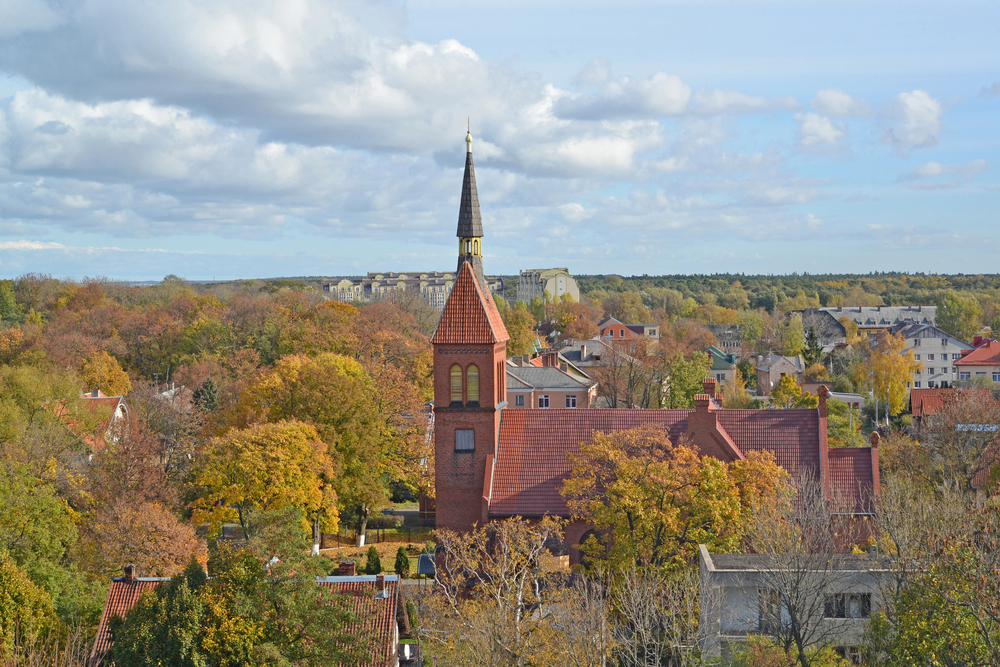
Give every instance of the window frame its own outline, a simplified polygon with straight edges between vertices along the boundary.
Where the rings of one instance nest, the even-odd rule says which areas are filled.
[[[514,399],[514,407],[524,407],[525,403],[524,398],[524,394],[515,394]]]
[[[466,369],[466,399],[468,403],[474,403],[479,404],[480,394],[479,371],[478,366],[474,364],[470,364]]]
[[[566,395],[565,397],[566,409],[577,409],[577,395]]]
[[[450,380],[450,403],[453,404],[464,404],[464,391],[463,383],[464,373],[461,365],[456,363],[451,366],[449,370]]]
[[[539,409],[549,409],[550,405],[550,396],[546,394],[544,395],[539,395],[537,403]]]

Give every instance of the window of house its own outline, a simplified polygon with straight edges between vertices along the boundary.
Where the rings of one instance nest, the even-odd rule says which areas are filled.
[[[836,647],[835,652],[842,658],[846,660],[853,665],[863,665],[861,649],[857,646],[848,646],[846,647]]]
[[[959,375],[959,379],[962,380],[966,380],[970,379],[970,373],[968,372],[960,372]]]
[[[474,430],[470,429],[459,429],[455,431],[455,451],[475,451],[475,445]]]
[[[523,407],[525,403],[525,399],[524,395],[519,394],[514,397],[515,402],[515,406]]]
[[[777,591],[769,589],[758,589],[758,630],[764,633],[774,633],[779,630],[781,617],[780,599]]]
[[[624,337],[624,329],[620,329],[619,335],[620,337]]]
[[[987,374],[984,372],[976,372],[976,377],[986,376],[985,375]]]
[[[934,388],[937,386],[935,381],[929,381],[928,384],[928,388]]]
[[[941,373],[945,374],[949,373],[949,368],[947,367],[942,367],[941,369]]]
[[[918,368],[918,369],[915,370],[915,374],[918,375],[920,375],[922,372],[922,370]]]
[[[454,364],[450,370],[450,382],[451,389],[450,394],[452,403],[463,403],[462,380],[462,370],[460,365]]]
[[[917,338],[918,339],[914,339],[914,346],[920,346],[921,344],[921,339]]]
[[[921,383],[920,381],[916,381],[912,384],[914,384],[914,388],[921,388]]]
[[[716,378],[719,383],[721,383],[725,381],[725,374],[723,373],[718,373],[717,375],[716,373]]]
[[[927,360],[930,361],[934,361],[934,354],[928,354],[927,356]]]
[[[566,398],[566,408],[577,408],[577,397],[574,395],[568,395],[564,398]]]
[[[941,341],[942,346],[948,345],[947,344],[947,340],[946,338],[942,338]]]
[[[934,367],[930,367],[928,370],[928,374],[933,374],[935,373],[935,369]]]
[[[549,395],[540,395],[538,398],[538,408],[549,408]]]
[[[953,353],[952,355],[952,359],[955,360],[962,358],[960,353]]]
[[[857,594],[838,594],[826,597],[824,608],[824,618],[869,618],[871,609],[871,595],[867,592]]]
[[[613,329],[609,329],[608,332],[608,336],[610,337],[614,337],[614,331]]]
[[[914,356],[915,360],[920,361],[921,359],[921,355],[919,354],[915,354]]]
[[[467,389],[467,398],[469,402],[479,402],[479,371],[477,365],[470,365],[466,371]]]
[[[996,372],[995,372],[993,373],[992,374],[992,378],[994,382],[1000,382],[1000,373]]]

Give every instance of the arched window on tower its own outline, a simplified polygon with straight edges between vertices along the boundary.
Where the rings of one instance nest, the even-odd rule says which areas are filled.
[[[480,244],[479,240],[475,240],[473,241],[474,251],[473,249],[474,254],[479,255],[480,253]]]
[[[473,364],[468,367],[466,374],[467,386],[467,394],[468,402],[479,402],[479,370],[477,366]]]
[[[460,365],[455,364],[450,368],[451,398],[451,403],[457,403],[461,404],[463,402],[462,381],[462,370]]]

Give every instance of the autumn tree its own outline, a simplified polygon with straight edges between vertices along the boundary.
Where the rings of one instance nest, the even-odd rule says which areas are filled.
[[[658,425],[645,425],[630,430],[608,433],[595,433],[591,442],[582,444],[579,453],[572,457],[573,469],[562,490],[574,517],[593,523],[602,536],[598,543],[587,550],[589,559],[605,560],[617,568],[634,566],[676,567],[691,560],[698,544],[707,544],[712,552],[736,552],[754,508],[785,488],[786,475],[769,454],[751,454],[747,459],[727,464],[712,457],[700,457],[691,447],[671,443],[665,429]]]
[[[422,435],[425,422],[419,397],[391,365],[371,366],[378,377],[377,382],[358,361],[338,354],[323,354],[311,358],[300,355],[287,357],[249,383],[238,402],[219,416],[225,425],[243,428],[252,425],[294,419],[313,425],[328,449],[329,458],[337,467],[333,479],[343,516],[355,512],[359,542],[363,543],[368,518],[372,511],[388,503],[388,481],[413,473],[419,460],[413,448],[424,442]]]
[[[12,656],[17,643],[30,643],[51,632],[59,630],[60,624],[53,610],[51,599],[47,592],[32,582],[25,571],[7,554],[0,550],[0,659],[5,660]]]
[[[907,348],[906,341],[901,335],[884,332],[868,338],[864,354],[867,363],[854,365],[853,378],[856,387],[870,389],[874,398],[886,407],[886,414],[897,415],[908,407],[908,385],[916,371],[922,367],[921,362],[916,361],[912,349]]]
[[[731,378],[722,383],[723,407],[729,409],[743,409],[752,407],[756,399],[750,393],[746,388],[746,383],[741,372],[738,371],[733,374]]]
[[[771,391],[769,395],[772,406],[781,409],[816,408],[818,404],[818,397],[803,391],[793,375],[784,375]]]
[[[944,331],[962,340],[971,341],[980,331],[979,317],[983,313],[979,303],[975,297],[963,297],[953,291],[949,291],[944,298],[936,313],[936,324]]]
[[[1000,438],[997,433],[1000,422],[1000,402],[996,401],[989,392],[981,390],[956,390],[943,397],[941,408],[923,419],[920,432],[921,443],[930,454],[942,482],[959,490],[964,494],[973,493],[975,482],[981,484],[992,468],[1000,463]]]
[[[782,355],[795,357],[806,352],[806,338],[803,326],[802,317],[800,313],[792,313],[789,317],[785,330],[781,351]]]
[[[314,545],[319,545],[320,530],[332,531],[337,528],[339,517],[334,486],[334,467],[324,444],[313,426],[301,422],[285,421],[277,423],[256,425],[245,429],[236,429],[209,442],[194,471],[194,484],[202,490],[202,495],[194,504],[193,520],[196,524],[209,523],[216,532],[224,522],[238,521],[248,538],[260,529],[255,521],[261,513],[287,509],[300,509],[312,528]]]
[[[514,356],[532,353],[537,340],[535,333],[538,322],[523,301],[517,301],[513,307],[508,306],[506,301],[497,297],[495,299],[499,305],[501,301],[503,306],[499,308],[501,316],[510,339],[507,344],[507,356]]]
[[[126,396],[132,387],[128,374],[124,371],[118,361],[104,350],[97,350],[88,355],[84,361],[82,367],[81,375],[88,389],[99,389],[105,394],[111,396]]]

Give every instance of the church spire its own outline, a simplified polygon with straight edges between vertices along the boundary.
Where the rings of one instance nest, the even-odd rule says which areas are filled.
[[[482,256],[482,242],[483,230],[476,185],[472,152],[472,137],[470,128],[466,135],[467,152],[460,207],[457,234],[460,240],[458,263],[457,269],[461,270],[463,264],[470,263],[483,289],[487,288],[483,271]]]

